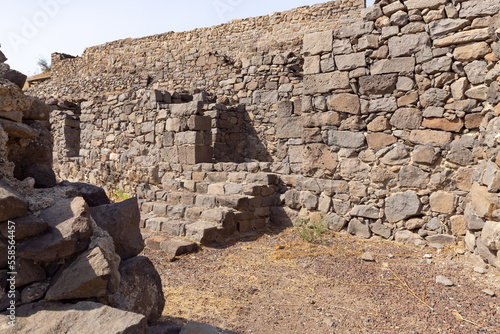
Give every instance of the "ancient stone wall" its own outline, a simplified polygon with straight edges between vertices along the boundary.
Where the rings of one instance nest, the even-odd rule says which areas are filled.
[[[269,71],[276,53],[299,52],[304,33],[336,28],[354,23],[360,16],[360,9],[364,7],[364,0],[338,0],[260,17],[238,20],[218,26],[177,33],[172,32],[138,39],[126,39],[87,48],[81,57],[76,58],[61,54],[52,55],[51,81],[37,86],[29,91],[38,96],[53,96],[57,98],[70,100],[87,99],[109,92],[126,91],[133,87],[140,88],[150,87],[180,91],[196,89],[201,89],[221,96],[225,95],[238,101],[243,93],[265,88],[266,82],[245,78],[246,69],[255,72]],[[224,83],[228,78],[235,81]]]
[[[179,83],[168,83],[167,68],[163,67],[163,76],[129,76],[140,88],[125,92],[111,92],[108,84],[101,95],[86,99],[79,119],[82,142],[78,157],[63,158],[57,171],[62,175],[110,187],[117,186],[130,190],[136,188],[144,200],[158,201],[175,181],[184,190],[183,182],[228,182],[232,179],[246,179],[237,173],[273,173],[281,176],[273,187],[271,218],[276,221],[284,217],[323,217],[335,231],[345,228],[358,237],[378,237],[419,244],[431,243],[439,247],[464,239],[470,251],[498,266],[499,201],[497,179],[500,164],[496,163],[500,88],[499,3],[495,0],[468,1],[434,0],[386,0],[362,11],[362,21],[332,30],[328,26],[304,37],[303,42],[251,54],[233,63],[217,57],[201,60],[199,55],[168,64],[174,68],[187,66],[216,80],[210,83],[201,78],[198,85],[190,78],[179,76]],[[211,144],[207,136],[189,132],[188,118],[195,115],[211,118]],[[210,148],[188,158],[180,153],[187,146],[204,146]],[[207,90],[211,94],[186,94],[189,85]],[[66,86],[53,81],[54,92],[62,92]],[[212,160],[200,154],[213,151]],[[62,61],[75,64],[79,59]],[[85,73],[85,65],[76,68]],[[97,91],[103,87],[88,85]],[[216,79],[221,72],[225,80]]]

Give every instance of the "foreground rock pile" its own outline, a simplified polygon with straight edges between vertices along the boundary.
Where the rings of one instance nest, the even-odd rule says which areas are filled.
[[[118,203],[111,203],[103,189],[86,184],[63,182],[57,185],[51,167],[52,152],[50,143],[49,118],[50,108],[36,98],[25,96],[19,88],[25,82],[21,79],[15,84],[4,77],[16,80],[20,77],[7,71],[0,80],[0,289],[0,312],[7,311],[0,316],[0,332],[5,333],[50,333],[59,332],[88,333],[146,333],[148,324],[155,323],[161,315],[165,303],[160,278],[153,265],[146,257],[138,256],[145,246],[139,229],[140,215],[137,199],[131,199]],[[9,69],[4,63],[5,57],[0,53],[2,69]]]

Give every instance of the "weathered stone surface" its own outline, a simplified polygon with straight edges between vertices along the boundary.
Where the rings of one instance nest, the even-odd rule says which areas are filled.
[[[480,85],[471,88],[465,92],[465,94],[468,98],[475,99],[481,101],[486,101],[488,97],[489,87],[486,85]]]
[[[349,39],[335,39],[333,42],[333,49],[332,53],[333,55],[344,54],[348,54],[353,52],[352,47],[352,45]]]
[[[385,154],[380,160],[380,161],[386,165],[398,165],[407,163],[409,160],[409,154],[406,148],[403,144],[397,143],[394,148]]]
[[[416,193],[412,191],[401,193],[396,193],[390,196],[386,199],[385,206],[385,214],[387,219],[390,223],[394,223],[418,214],[420,213],[421,205],[420,201]]]
[[[304,78],[304,93],[306,94],[313,95],[317,93],[325,93],[329,92],[333,90],[342,89],[346,89],[350,88],[349,81],[348,72],[336,72],[327,73],[312,75],[306,75]]]
[[[367,239],[371,237],[371,231],[367,223],[362,222],[357,219],[350,219],[348,227],[348,231],[349,233],[358,237]]]
[[[445,145],[450,142],[451,142],[452,138],[452,134],[448,132],[432,130],[412,130],[410,134],[410,141],[416,144],[425,145],[430,145],[441,146]]]
[[[333,34],[331,30],[320,32],[310,34],[306,34],[303,39],[303,52],[305,56],[316,55],[332,51]]]
[[[370,228],[373,233],[374,234],[382,237],[386,239],[390,238],[392,234],[392,232],[391,228],[388,227],[379,222],[375,222],[377,223],[372,224]]]
[[[454,49],[453,56],[455,60],[465,62],[476,60],[482,58],[487,54],[491,52],[491,48],[489,46],[486,42],[479,42],[477,43],[473,43],[458,47]]]
[[[187,324],[183,326],[179,334],[218,334],[219,330],[216,328],[210,325],[202,323],[191,321],[187,323]]]
[[[307,176],[321,178],[325,178],[333,176],[338,164],[338,158],[337,154],[331,151],[327,145],[323,144],[309,144],[304,147],[302,155],[302,170],[304,175]]]
[[[347,223],[347,221],[342,217],[334,213],[332,213],[325,217],[324,222],[328,225],[329,229],[335,232],[339,232],[344,228]]]
[[[343,112],[355,115],[359,113],[360,109],[360,100],[358,96],[354,94],[342,93],[343,94],[338,94],[327,97],[327,103],[328,109],[339,112]]]
[[[121,334],[128,333],[147,334],[147,323],[146,318],[142,315],[123,311],[97,303],[88,301],[82,301],[75,304],[66,304],[55,302],[47,302],[43,301],[38,303],[22,305],[16,309],[16,327],[8,325],[8,318],[4,315],[0,315],[0,328],[4,334],[28,334],[32,333],[43,334],[63,333],[72,334],[86,333],[105,334]]]
[[[456,241],[456,237],[451,235],[441,234],[436,234],[438,235],[434,235],[426,237],[426,241],[432,246],[434,247],[441,248],[445,246],[455,245]]]
[[[484,83],[486,75],[488,71],[488,67],[486,62],[482,60],[476,60],[464,66],[464,69],[467,75],[467,77],[470,83],[475,84],[480,84]]]
[[[112,293],[117,290],[120,280],[120,275],[118,272],[118,267],[120,263],[120,257],[115,253],[113,240],[109,234],[100,228],[94,225],[94,234],[89,249],[80,255],[63,270],[60,276],[56,276],[46,294],[45,299],[55,301],[69,299],[79,299],[97,297],[102,297],[108,293]]]
[[[377,94],[384,94],[391,93],[395,90],[398,77],[396,74],[386,74],[384,75],[364,76],[359,78],[360,93],[364,95]]]
[[[370,149],[372,149],[376,150],[383,147],[391,145],[397,142],[397,138],[391,135],[383,133],[371,133],[366,136],[366,138],[367,142]]]
[[[426,91],[422,96],[421,94],[420,100],[422,107],[426,108],[430,106],[435,106],[440,107],[444,106],[450,95],[449,92],[446,91],[442,89],[436,88],[431,88]]]
[[[374,167],[370,172],[370,178],[371,182],[376,183],[380,183],[384,184],[391,180],[395,179],[396,178],[396,174],[395,174],[386,168],[380,167]]]
[[[338,69],[342,71],[351,70],[361,67],[364,67],[366,64],[365,56],[365,52],[359,52],[357,53],[353,53],[346,55],[339,55],[335,56],[335,64],[337,65]]]
[[[422,113],[419,109],[413,108],[401,108],[396,110],[390,120],[391,125],[398,129],[418,129],[422,122]]]
[[[204,244],[208,244],[215,241],[217,236],[217,229],[212,223],[200,221],[195,223],[186,225],[186,238]]]
[[[321,72],[320,61],[320,56],[313,56],[309,57],[305,57],[304,60],[304,64],[303,68],[304,72],[305,75],[316,74],[320,73]],[[287,115],[290,116],[292,115]]]
[[[468,149],[460,145],[454,145],[445,158],[449,161],[462,166],[473,164],[475,160],[474,157],[473,153]]]
[[[416,240],[420,240],[422,238],[417,234],[407,230],[400,230],[395,233],[395,240],[397,243],[404,244],[414,244]]]
[[[362,162],[356,158],[349,159],[342,159],[340,166],[340,173],[343,178],[349,180],[361,180],[365,179],[370,170],[370,166]]]
[[[466,77],[464,77],[459,79],[452,83],[450,87],[452,95],[455,100],[460,100],[464,98],[466,89],[468,85],[468,81]]]
[[[430,35],[434,39],[444,36],[452,32],[454,32],[463,28],[469,24],[469,21],[465,19],[449,18],[433,21],[428,24]]]
[[[395,98],[393,97],[386,97],[388,98],[372,99],[369,104],[368,111],[368,112],[372,113],[379,112],[392,112],[396,110],[397,110],[397,102]]]
[[[6,120],[0,118],[0,126],[2,126],[4,130],[9,136],[13,138],[30,139],[34,139],[39,136],[40,132],[29,126],[23,123],[18,123]]]
[[[438,130],[448,131],[455,132],[460,132],[464,125],[463,119],[457,118],[452,121],[449,120],[445,118],[427,118],[425,119],[424,119],[421,125],[427,128]]]
[[[16,259],[16,268],[15,272],[17,272],[15,283],[16,288],[24,286],[29,284],[35,282],[43,281],[46,277],[46,273],[44,269],[40,265],[36,264],[32,261],[24,259]]]
[[[431,194],[430,198],[430,202],[431,210],[435,212],[447,214],[451,215],[455,211],[456,202],[455,195],[452,193],[439,191]]]
[[[379,209],[375,207],[368,205],[357,205],[351,210],[350,214],[351,216],[368,218],[373,219],[378,219],[379,217]]]
[[[0,78],[0,112],[19,111],[23,111],[29,109],[31,104],[31,100],[23,94],[21,89],[13,83],[8,80],[4,78]]]
[[[308,113],[302,114],[302,126],[305,128],[311,128],[327,126],[340,126],[341,122],[340,114],[336,112],[319,112],[314,114]]]
[[[346,131],[329,130],[328,135],[328,146],[336,146],[344,148],[359,148],[365,145],[365,137],[363,133],[357,133]]]
[[[481,233],[481,240],[490,250],[495,251],[500,251],[500,222],[492,221],[486,221],[486,222]]]
[[[446,4],[447,0],[409,0],[404,2],[405,5],[408,10],[419,9],[426,9],[424,8],[434,9],[438,8],[441,5]]]
[[[26,214],[28,208],[28,204],[26,200],[16,191],[0,180],[0,222],[20,217]]]
[[[401,27],[407,25],[409,21],[409,17],[406,11],[402,11],[397,11],[397,12],[391,15],[390,20],[391,25],[393,25]]]
[[[26,216],[15,220],[15,234],[14,238],[16,241],[21,240],[41,234],[45,231],[48,225],[43,219],[33,216]],[[3,236],[7,237],[9,236],[8,223],[0,224],[0,231]]]
[[[361,15],[364,21],[374,21],[378,18],[382,16],[383,14],[382,10],[379,4],[376,4],[363,9],[362,8]]]
[[[442,72],[446,72],[450,70],[451,68],[452,63],[452,59],[451,58],[447,56],[443,56],[443,57],[434,58],[431,60],[422,64],[422,68],[425,73],[430,74],[434,74]]]
[[[471,188],[470,194],[471,198],[471,203],[475,210],[478,216],[483,218],[487,218],[491,217],[492,213],[496,210],[500,208],[500,200],[497,194],[488,192],[487,187],[481,186],[475,182]]]
[[[153,323],[157,321],[162,314],[165,303],[162,287],[161,279],[154,266],[147,257],[139,256],[121,262],[119,269],[121,279],[117,291],[113,294],[106,297],[106,304],[121,310],[142,314],[147,318],[149,323]]]
[[[446,286],[454,286],[455,284],[454,282],[447,278],[441,275],[438,275],[436,278],[436,283],[439,284]]]
[[[463,236],[467,233],[466,222],[465,217],[460,215],[457,215],[450,217],[451,230],[453,235],[458,236]]]
[[[291,138],[297,138],[301,137],[302,122],[300,117],[285,117],[277,120],[276,131],[277,138],[284,138],[282,139]]]
[[[371,67],[371,75],[377,75],[381,74],[394,73],[413,72],[415,64],[415,58],[411,57],[402,57],[398,58],[392,59],[387,59],[381,60],[375,63]]]
[[[459,14],[461,18],[473,18],[478,16],[493,15],[497,14],[500,10],[500,4],[495,0],[479,0],[475,1],[468,1],[463,3]]]
[[[374,27],[374,23],[372,22],[365,22],[358,24],[354,24],[350,26],[343,26],[338,29],[334,31],[334,34],[335,38],[340,39],[354,37],[358,37],[372,32]]]
[[[407,165],[402,168],[399,173],[400,185],[403,187],[422,188],[426,188],[429,181],[429,174],[416,167],[411,165]]]
[[[440,39],[434,39],[434,47],[444,47],[455,44],[463,44],[471,42],[487,40],[489,36],[487,27],[482,29],[477,29],[460,32],[454,34]]]
[[[412,155],[413,161],[413,162],[417,163],[421,163],[425,164],[430,165],[434,164],[439,156],[439,152],[432,146],[427,145],[423,146],[424,145],[419,145],[414,148]]]
[[[137,198],[132,198],[121,202],[99,206],[90,208],[91,216],[98,225],[109,233],[113,239],[115,244],[115,250],[123,261],[139,254],[144,248],[144,242],[139,228],[140,218],[140,213]]]
[[[49,224],[46,232],[42,235],[19,244],[18,255],[24,258],[44,262],[49,262],[66,258],[78,252],[85,250],[89,245],[92,232],[91,219],[89,209],[82,196],[71,199],[63,199],[56,202],[54,206],[41,212],[39,217]]]
[[[80,196],[84,198],[87,204],[91,207],[103,205],[112,203],[107,196],[105,190],[102,188],[94,185],[83,183],[63,181],[58,184],[58,186],[66,187],[69,186],[76,188],[76,196]]]
[[[411,34],[401,36],[393,37],[389,39],[388,43],[389,49],[389,53],[392,58],[404,56],[410,56],[422,50],[425,46],[429,46],[430,42],[428,34],[424,32],[425,33]]]
[[[388,129],[389,129],[389,123],[386,117],[382,116],[379,116],[377,117],[367,125],[367,129],[370,131],[375,132],[384,131]]]

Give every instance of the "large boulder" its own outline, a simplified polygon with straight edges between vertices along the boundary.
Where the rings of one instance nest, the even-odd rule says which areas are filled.
[[[0,332],[6,334],[51,334],[55,333],[78,334],[84,333],[103,334],[147,334],[147,323],[146,318],[142,315],[120,310],[94,302],[86,301],[82,301],[75,304],[66,304],[55,302],[49,302],[43,301],[38,303],[28,304],[17,307],[15,318],[15,327],[9,324],[10,318],[6,315],[0,315]]]
[[[39,217],[47,223],[48,227],[45,233],[37,237],[29,239],[19,245],[17,255],[24,258],[42,262],[50,262],[70,257],[72,255],[82,251],[86,250],[89,245],[92,232],[91,218],[89,209],[82,196],[70,199],[63,199],[56,202],[55,205],[41,212]]]
[[[108,204],[112,203],[111,202],[105,192],[104,189],[97,186],[84,183],[80,183],[76,182],[74,183],[67,181],[63,181],[57,185],[65,187],[70,186],[76,188],[77,193],[76,196],[80,196],[84,198],[87,203],[89,207],[93,207]]]
[[[137,198],[132,198],[121,202],[99,206],[90,208],[90,213],[96,224],[108,232],[114,240],[116,251],[121,258],[125,260],[138,255],[144,248],[144,242],[140,230],[140,213]]]
[[[148,258],[140,256],[129,259],[121,263],[119,269],[121,277],[118,291],[114,294],[106,296],[103,302],[113,307],[123,310],[142,314],[147,317],[149,323],[153,323],[157,321],[162,314],[165,303],[162,287],[161,279],[154,266]]]
[[[63,270],[60,275],[56,275],[52,282],[51,286],[47,292],[45,299],[50,300],[79,299],[97,297],[101,297],[107,294],[113,293],[117,290],[120,280],[120,275],[118,272],[118,267],[120,263],[120,257],[115,253],[113,240],[106,231],[95,225],[93,227],[94,234],[89,249],[80,255]]]
[[[20,217],[26,214],[28,208],[28,204],[26,200],[16,191],[10,187],[5,183],[0,181],[0,222]]]

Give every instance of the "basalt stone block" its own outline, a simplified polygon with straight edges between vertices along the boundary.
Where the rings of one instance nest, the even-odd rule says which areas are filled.
[[[314,177],[321,178],[325,178],[333,176],[337,167],[338,163],[338,158],[337,153],[331,151],[327,145],[323,144],[311,144],[305,146],[302,153],[302,170],[304,175]]]
[[[467,1],[463,3],[459,15],[462,18],[466,18],[470,19],[479,16],[494,15],[500,12],[500,3],[495,0],[479,0],[475,1]]]
[[[34,238],[29,239],[19,245],[18,250],[18,255],[23,258],[44,262],[50,262],[61,259],[64,259],[84,250],[88,247],[92,233],[90,210],[82,197],[78,197],[71,199],[65,199],[57,201],[55,205],[41,212],[40,217],[49,225],[44,234]]]
[[[22,89],[23,88],[27,78],[27,76],[18,71],[14,70],[8,70],[7,72],[2,75],[2,78],[6,79],[17,85],[18,87]]]
[[[414,71],[415,63],[415,58],[411,57],[400,57],[400,58],[380,60],[374,63],[371,67],[371,75],[385,74],[392,73],[409,73]]]
[[[326,93],[334,90],[343,89],[350,89],[349,79],[348,72],[341,72],[337,71],[337,72],[326,73],[313,75],[306,75],[304,78],[304,94],[309,95],[313,95],[319,93]]]
[[[443,19],[433,21],[428,24],[430,36],[434,39],[444,36],[448,34],[459,30],[463,28],[468,25],[469,25],[469,21],[465,19],[449,18]]]
[[[62,181],[57,185],[63,187],[68,187],[68,186],[76,188],[76,196],[80,196],[84,198],[85,202],[91,207],[103,205],[111,203],[111,202],[107,196],[105,190],[97,186],[84,183],[74,183],[67,181]]]
[[[305,35],[303,41],[303,53],[305,56],[316,55],[332,51],[333,33],[330,29],[327,31],[319,32]]]
[[[116,251],[123,260],[130,258],[139,254],[144,248],[144,242],[139,228],[140,218],[140,213],[137,198],[132,198],[121,202],[109,204],[91,208],[90,213],[96,224],[108,232],[114,241]]]
[[[413,108],[401,108],[396,110],[390,120],[390,124],[394,127],[398,129],[418,129],[422,122],[422,113],[419,109]]]
[[[277,138],[283,139],[292,138],[300,138],[302,135],[302,121],[300,117],[284,117],[277,120],[276,130],[276,134]]]
[[[184,164],[189,164],[208,163],[212,162],[213,156],[213,148],[209,146],[190,145],[188,146],[179,146],[178,151],[179,163]]]
[[[419,214],[421,209],[421,203],[416,193],[412,191],[409,191],[404,193],[397,193],[392,195],[387,198],[385,205],[385,214],[387,219],[390,223],[394,223],[413,216]]]
[[[28,203],[18,192],[11,188],[6,184],[0,181],[0,221],[5,221],[11,219],[20,217],[26,214],[28,207]]]
[[[397,74],[388,74],[384,75],[364,76],[359,78],[360,92],[362,95],[379,94],[385,94],[392,93],[396,89],[396,85],[398,80]]]

